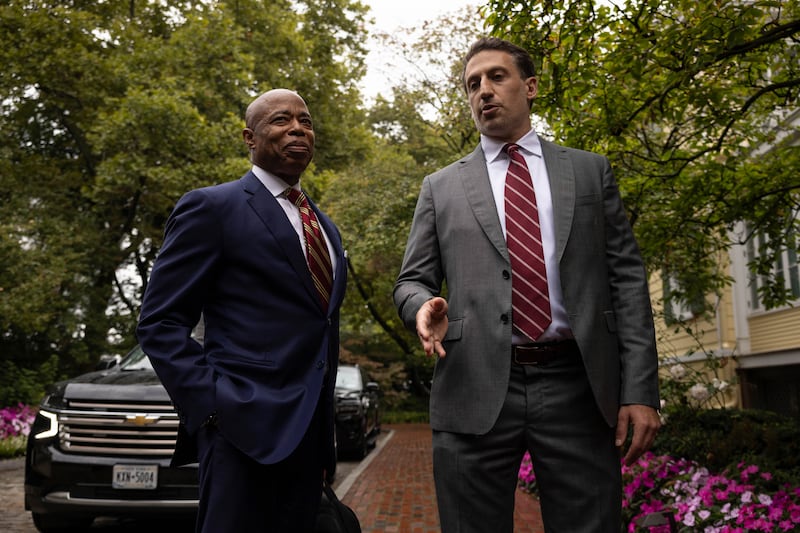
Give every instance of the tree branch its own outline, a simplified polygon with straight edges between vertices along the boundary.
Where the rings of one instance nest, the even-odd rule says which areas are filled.
[[[363,284],[352,263],[349,257],[346,258],[348,271],[358,291],[366,305],[371,315],[391,339],[399,346],[403,353],[409,355],[413,355],[413,350],[403,337],[396,332],[380,314],[372,302],[371,298]]]

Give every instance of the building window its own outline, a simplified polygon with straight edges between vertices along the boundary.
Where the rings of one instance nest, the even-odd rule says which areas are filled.
[[[751,312],[762,311],[784,306],[786,303],[793,304],[800,300],[800,272],[798,268],[798,238],[794,227],[790,227],[786,239],[787,244],[778,249],[772,247],[767,237],[761,233],[754,234],[746,243],[746,252],[749,269],[749,291],[748,306]]]
[[[663,295],[664,305],[664,317],[667,324],[673,324],[690,320],[702,315],[705,309],[705,298],[702,293],[692,292],[688,290],[682,290],[681,284],[674,275],[670,275],[666,270],[662,270]]]

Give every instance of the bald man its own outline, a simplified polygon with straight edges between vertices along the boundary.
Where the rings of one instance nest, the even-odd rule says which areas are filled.
[[[179,413],[181,425],[173,463],[199,462],[200,498],[197,531],[217,533],[312,531],[320,499],[323,476],[335,469],[333,394],[339,343],[339,309],[345,292],[346,272],[341,236],[334,223],[301,193],[301,176],[313,157],[315,136],[312,119],[304,99],[292,91],[276,88],[257,97],[247,109],[243,134],[253,167],[237,181],[191,191],[180,199],[167,222],[164,242],[152,271],[143,302],[137,335]],[[192,340],[191,331],[202,315],[205,328],[204,345]],[[303,219],[318,230],[315,249],[309,245]],[[311,267],[327,252],[321,271]]]

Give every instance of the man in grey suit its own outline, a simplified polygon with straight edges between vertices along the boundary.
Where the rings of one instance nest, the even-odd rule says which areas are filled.
[[[623,461],[630,464],[652,444],[660,424],[656,348],[647,276],[608,161],[604,156],[559,146],[540,138],[531,127],[531,106],[538,89],[532,60],[525,50],[501,39],[485,38],[473,44],[464,61],[464,85],[481,141],[474,152],[423,180],[402,266],[394,290],[394,300],[403,322],[416,331],[427,355],[438,354],[431,393],[430,416],[433,433],[434,473],[442,532],[512,533],[518,467],[526,449],[532,454],[546,532],[619,533],[621,525],[620,449],[629,438]],[[543,332],[531,339],[517,326],[522,314],[512,312],[512,283],[524,277],[512,265],[506,240],[506,207],[503,194],[510,160],[505,147],[510,143],[518,145],[533,182],[543,250],[549,310]],[[445,285],[447,300],[440,296]]]

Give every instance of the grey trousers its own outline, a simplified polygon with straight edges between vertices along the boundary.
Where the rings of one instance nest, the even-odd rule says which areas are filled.
[[[543,519],[546,533],[619,533],[621,529],[621,470],[619,453],[614,445],[614,429],[607,426],[596,405],[578,352],[543,365],[533,366],[512,364],[510,384],[505,403],[494,428],[486,435],[468,435],[433,431],[433,466],[442,533],[512,533],[515,493],[519,466],[525,451],[530,450],[539,491]]]

